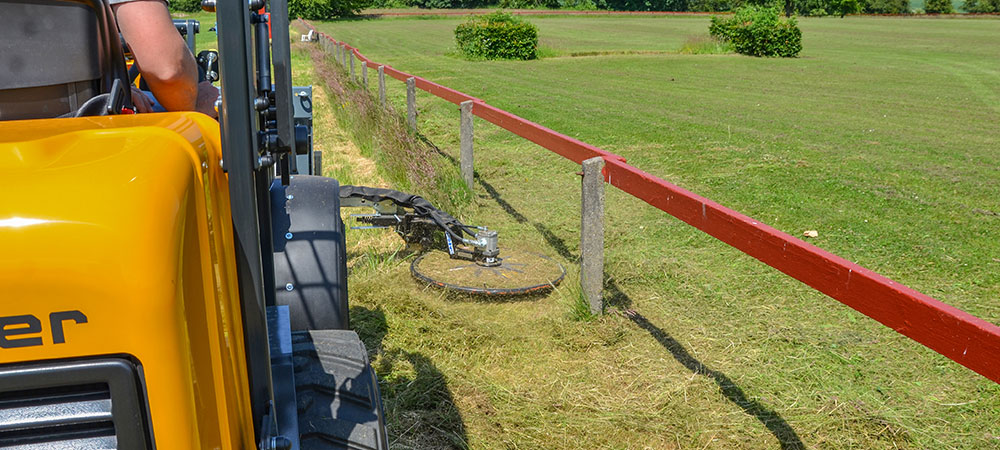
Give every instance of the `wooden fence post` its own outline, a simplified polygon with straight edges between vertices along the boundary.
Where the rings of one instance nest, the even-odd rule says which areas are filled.
[[[473,101],[470,100],[460,103],[460,172],[469,189],[473,190],[474,174],[473,140],[474,136],[472,109],[473,107]]]
[[[355,58],[353,52],[354,51],[348,51],[349,55],[350,67],[350,77],[351,81],[356,81],[355,66]]]
[[[595,157],[583,161],[581,224],[581,269],[580,276],[581,290],[588,303],[592,314],[602,314],[604,308],[602,295],[604,271],[603,265],[604,253],[604,178],[602,172],[605,163],[603,157]]]
[[[367,93],[369,87],[368,80],[367,67],[367,63],[363,62],[362,65],[362,71],[363,85]]]
[[[417,132],[417,117],[416,100],[415,77],[410,77],[406,79],[407,93],[407,121],[412,131]]]
[[[323,174],[322,151],[314,150],[313,153],[313,171],[312,175],[320,176],[324,175]]]
[[[386,95],[385,74],[383,65],[379,65],[377,71],[378,71],[379,89],[379,101],[382,108],[386,108]]]

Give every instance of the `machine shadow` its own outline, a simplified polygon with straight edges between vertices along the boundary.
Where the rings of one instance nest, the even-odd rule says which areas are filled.
[[[666,332],[653,324],[638,312],[632,309],[622,308],[622,315],[644,330],[672,355],[676,361],[694,374],[706,377],[715,382],[721,394],[729,401],[742,409],[744,413],[760,421],[778,441],[782,449],[798,450],[806,448],[797,433],[783,417],[758,401],[749,399],[745,392],[726,375],[708,367],[689,353],[683,345]],[[623,304],[632,305],[631,299],[619,289],[613,280],[609,280],[604,286],[610,298]]]
[[[357,332],[372,356],[372,365],[379,377],[379,388],[381,392],[391,447],[416,448],[445,448],[464,449],[469,447],[464,422],[457,407],[444,375],[438,370],[432,360],[421,354],[400,349],[385,349],[382,342],[389,331],[384,312],[380,308],[372,309],[354,305],[350,308],[351,328]],[[394,372],[395,367],[402,369]]]

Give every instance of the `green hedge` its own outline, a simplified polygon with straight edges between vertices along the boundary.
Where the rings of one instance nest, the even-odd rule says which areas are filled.
[[[467,57],[495,60],[500,59],[512,59],[527,60],[536,58],[538,43],[537,28],[533,25],[508,13],[498,11],[491,14],[472,18],[468,21],[459,25],[455,30],[455,37],[459,50]]]
[[[712,16],[709,31],[712,36],[724,41],[730,42],[735,50],[739,53],[752,56],[787,57],[795,57],[801,50],[801,32],[794,17],[782,19],[780,8],[750,5],[738,8],[733,16],[725,17]]]

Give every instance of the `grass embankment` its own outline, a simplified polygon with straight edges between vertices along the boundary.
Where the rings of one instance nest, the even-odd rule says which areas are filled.
[[[818,245],[995,323],[1000,321],[1000,230],[998,226],[1000,115],[1000,20],[801,19],[805,49],[798,59],[758,59],[732,55],[672,55],[688,38],[706,34],[706,18],[537,18],[542,44],[562,55],[598,54],[592,57],[556,57],[527,62],[469,62],[453,57],[453,28],[461,19],[423,20],[386,19],[321,24],[320,28],[377,60],[461,90],[534,121],[628,157],[632,164],[798,236],[806,229],[819,230]],[[1000,387],[613,188],[608,192],[607,291],[617,308],[636,310],[635,315],[612,314],[590,323],[571,320],[573,279],[552,297],[505,303],[457,301],[415,288],[404,261],[389,259],[369,272],[352,274],[352,299],[360,309],[359,325],[375,353],[387,396],[405,408],[391,412],[400,447],[426,442],[484,447],[767,447],[782,442],[791,446],[889,448],[996,447],[1000,442]],[[542,248],[575,270],[579,224],[578,167],[485,122],[476,121],[478,182],[473,203],[461,211],[463,218],[498,228],[507,245]],[[446,153],[458,153],[456,106],[419,92],[421,132]],[[402,106],[403,84],[390,80],[390,97]]]

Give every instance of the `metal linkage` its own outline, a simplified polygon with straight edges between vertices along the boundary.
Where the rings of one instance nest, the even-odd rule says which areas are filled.
[[[426,248],[439,244],[434,239],[436,230],[443,231],[449,255],[453,258],[471,260],[484,267],[499,266],[503,260],[499,256],[498,233],[485,227],[465,225],[419,196],[389,189],[345,185],[340,187],[341,207],[365,207],[374,209],[374,214],[354,214],[350,216],[369,226],[350,227],[354,229],[367,229],[392,228],[409,244],[416,244]]]

